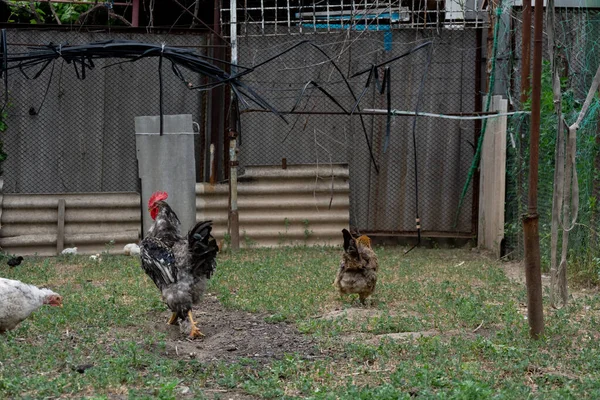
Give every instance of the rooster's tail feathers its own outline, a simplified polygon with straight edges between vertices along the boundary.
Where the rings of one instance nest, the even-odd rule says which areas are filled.
[[[204,275],[209,279],[216,268],[216,256],[219,250],[218,246],[214,237],[210,234],[212,230],[212,221],[203,221],[198,223],[188,232],[188,247],[191,254],[191,264],[192,274],[195,276]]]

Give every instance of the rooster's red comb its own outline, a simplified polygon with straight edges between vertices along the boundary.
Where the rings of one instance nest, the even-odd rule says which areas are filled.
[[[148,203],[148,207],[151,208],[156,202],[164,200],[168,198],[168,193],[163,191],[156,191],[150,198]]]

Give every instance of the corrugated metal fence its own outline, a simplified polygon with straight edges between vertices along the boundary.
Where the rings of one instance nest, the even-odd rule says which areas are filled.
[[[78,253],[91,254],[113,249],[117,253],[122,253],[122,249],[125,244],[139,241],[141,228],[140,197],[138,193],[80,193],[76,194],[5,194],[2,199],[1,212],[0,248],[10,254],[47,256],[56,254],[62,250],[60,244],[62,238],[63,247],[78,247]],[[64,213],[60,211],[59,200],[64,200]]]
[[[279,166],[247,166],[245,175],[239,178],[238,189],[238,198],[240,229],[240,246],[245,247],[274,247],[290,245],[333,245],[341,243],[341,229],[349,226],[349,178],[347,165],[342,164],[324,165],[288,165],[286,170]],[[197,220],[214,220],[214,234],[217,239],[227,242],[228,184],[213,185],[202,183],[197,185]]]
[[[238,194],[242,247],[270,247],[290,245],[338,245],[341,241],[341,229],[349,226],[349,178],[347,165],[323,165],[291,165],[284,169],[272,166],[256,166],[247,168],[246,173],[240,180]],[[76,194],[5,194],[0,202],[0,248],[10,254],[50,256],[61,251],[61,237],[65,247],[78,247],[79,254],[92,254],[113,249],[115,253],[122,253],[123,244],[138,242],[141,235],[141,214],[140,197],[139,193],[80,193]],[[214,236],[227,246],[228,218],[228,184],[213,185],[200,183],[196,185],[196,220],[214,220]],[[60,210],[60,200],[64,200],[64,215]]]

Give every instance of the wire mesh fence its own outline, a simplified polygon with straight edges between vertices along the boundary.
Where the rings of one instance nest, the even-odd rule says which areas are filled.
[[[478,121],[393,115],[388,126],[386,108],[442,114],[472,114],[481,111],[486,89],[485,27],[455,26],[454,21],[406,30],[391,20],[376,26],[350,19],[356,30],[344,25],[346,9],[339,9],[337,24],[304,20],[303,9],[278,15],[288,20],[262,24],[261,10],[239,11],[239,63],[247,68],[272,59],[242,79],[279,110],[295,112],[284,116],[288,121],[245,104],[241,113],[240,169],[248,165],[289,163],[349,164],[351,224],[363,231],[411,235],[416,231],[415,217],[419,214],[424,235],[458,237],[475,235],[477,220],[477,190],[472,182],[459,208],[481,125]],[[5,193],[37,192],[128,191],[139,189],[135,153],[134,116],[158,114],[157,64],[153,59],[102,69],[100,64],[81,81],[69,64],[58,63],[34,81],[15,70],[9,78],[8,130],[3,138],[8,156],[4,169]],[[579,111],[599,62],[600,11],[588,9],[557,9],[557,31],[563,90],[563,108],[567,122],[572,122]],[[583,257],[600,268],[600,260],[594,253],[598,247],[600,178],[599,105],[595,99],[578,133],[577,163],[580,192],[579,220],[570,237],[572,256]],[[529,145],[529,117],[521,115],[508,118],[505,248],[512,258],[522,258],[521,215],[526,211]],[[527,110],[531,105],[519,103],[520,72],[521,14],[519,9],[503,4],[499,12],[500,28],[490,40],[499,43],[495,61],[493,93],[508,97],[511,110]],[[549,259],[550,224],[554,183],[555,134],[558,121],[554,117],[548,55],[545,50],[540,155],[539,207],[543,260]],[[8,30],[9,52],[26,51],[27,46],[55,42],[84,43],[110,38],[121,38],[186,47],[203,52],[205,37],[185,35],[137,35],[29,30]],[[204,132],[209,121],[201,92],[188,91],[176,78],[165,73],[165,114],[191,113]],[[201,170],[210,139],[198,134],[197,166]],[[375,69],[379,76],[354,75],[402,55],[406,56]],[[355,115],[347,115],[364,91]],[[428,46],[407,55],[412,49],[429,42]],[[386,72],[391,84],[382,86]],[[380,116],[364,111],[384,110]],[[393,13],[381,17],[396,19]]]
[[[598,39],[600,35],[600,11],[581,9],[557,9],[556,35],[559,44],[558,55],[561,77],[563,115],[568,124],[574,123],[581,109],[596,70],[600,64],[600,54],[598,50]],[[596,98],[585,117],[577,134],[577,153],[576,160],[580,193],[580,200],[578,222],[571,232],[569,242],[569,254],[572,260],[583,261],[586,271],[595,270],[597,280],[600,264],[597,259],[598,239],[596,232],[599,228],[597,199],[600,194],[600,182],[598,174],[599,161],[600,104]],[[527,192],[529,149],[529,118],[520,116],[509,120],[509,143],[507,151],[506,246],[509,257],[520,259],[524,254],[521,221],[521,215],[527,211]],[[544,40],[544,56],[542,78],[542,109],[541,114],[538,207],[540,218],[540,240],[543,268],[549,268],[552,207],[553,202],[556,142],[558,122],[554,109],[551,74],[547,40]],[[510,94],[517,108],[530,109],[530,103],[518,104],[520,79],[520,53],[514,56],[514,67],[505,79],[516,81]],[[573,268],[580,268],[582,262],[572,263]],[[513,17],[520,21],[521,15],[518,11]],[[520,39],[520,31],[516,31],[518,43]]]
[[[470,188],[460,211],[458,205],[474,150],[477,122],[427,117],[397,116],[391,118],[388,139],[386,115],[357,115],[348,116],[361,94],[360,110],[386,110],[388,106],[399,110],[428,112],[438,114],[472,114],[480,109],[481,100],[477,88],[477,69],[482,66],[477,54],[477,30],[449,30],[440,36],[435,29],[385,31],[340,31],[323,35],[248,35],[239,38],[239,64],[250,67],[275,56],[273,61],[262,66],[244,79],[279,110],[298,112],[286,116],[287,123],[274,115],[246,109],[242,111],[240,165],[278,165],[284,157],[288,163],[318,163],[326,169],[328,164],[341,162],[349,164],[351,195],[351,224],[363,231],[411,235],[416,232],[415,216],[419,215],[424,234],[435,236],[473,236],[473,192]],[[406,56],[377,69],[378,75],[369,77],[370,68],[402,55]],[[410,51],[428,42],[432,43],[409,55]],[[383,84],[386,73],[389,78],[389,87]],[[299,44],[293,50],[278,56],[282,52]],[[351,77],[362,70],[367,73]]]
[[[114,60],[98,60],[92,70],[79,70],[61,60],[50,66],[36,79],[16,69],[9,72],[8,82],[7,129],[3,136],[4,150],[8,156],[4,166],[4,193],[118,192],[139,190],[136,153],[134,117],[159,114],[158,59],[143,59],[131,63],[123,63],[107,68]],[[82,44],[111,39],[128,40],[188,48],[201,53],[206,50],[205,37],[197,35],[162,35],[54,30],[37,30],[9,29],[7,33],[8,49],[11,54],[30,51],[31,47],[51,43],[69,45]],[[165,67],[163,77],[164,114],[189,114],[203,126],[203,93],[190,90]],[[204,148],[203,135],[197,135],[198,149]],[[199,166],[205,151],[198,150]]]

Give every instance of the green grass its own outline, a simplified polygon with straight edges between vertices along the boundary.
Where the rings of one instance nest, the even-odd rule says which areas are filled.
[[[226,389],[266,398],[362,399],[432,398],[473,399],[500,398],[600,398],[600,335],[597,328],[600,306],[598,296],[579,296],[564,310],[546,309],[546,336],[540,341],[530,341],[525,316],[526,293],[523,286],[508,280],[501,265],[464,250],[415,250],[405,257],[400,249],[377,248],[381,269],[377,291],[365,308],[354,297],[340,298],[331,285],[339,262],[339,248],[295,248],[281,250],[252,249],[238,254],[223,253],[210,288],[226,308],[266,313],[266,321],[295,323],[303,334],[314,336],[323,355],[316,358],[297,353],[263,364],[244,358],[232,363],[203,364],[195,360],[166,358],[156,349],[165,348],[166,336],[149,328],[149,316],[166,311],[154,286],[142,272],[135,258],[107,257],[99,265],[83,257],[28,260],[15,270],[0,265],[0,276],[52,287],[64,296],[64,308],[43,307],[13,331],[0,337],[0,398],[157,398],[166,399],[179,398],[182,387],[188,387],[195,398],[210,397]],[[394,340],[385,335],[419,331],[429,335],[406,340]],[[91,363],[95,365],[83,374],[73,371],[74,366]]]

